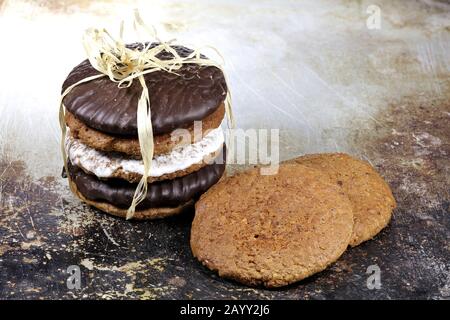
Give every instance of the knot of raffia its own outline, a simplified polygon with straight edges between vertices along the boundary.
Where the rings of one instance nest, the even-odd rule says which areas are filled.
[[[83,37],[83,43],[89,62],[100,74],[83,79],[67,88],[61,95],[59,117],[62,134],[61,148],[67,173],[67,157],[64,145],[66,133],[66,127],[64,119],[65,111],[63,99],[72,89],[78,85],[98,78],[107,76],[110,80],[117,83],[119,88],[125,88],[131,86],[134,79],[137,79],[142,87],[142,92],[138,101],[137,112],[137,127],[139,143],[144,167],[144,173],[136,189],[130,206],[127,212],[127,219],[132,218],[137,205],[147,196],[147,179],[149,174],[154,152],[150,99],[144,76],[154,72],[161,71],[175,74],[186,64],[195,64],[203,66],[214,66],[223,71],[221,64],[202,56],[199,49],[194,50],[189,54],[183,57],[171,46],[172,41],[166,42],[162,41],[156,36],[156,32],[151,30],[145,25],[137,12],[135,12],[134,26],[136,33],[142,30],[158,41],[153,45],[149,42],[133,47],[127,46],[123,40],[123,23],[121,24],[120,37],[115,40],[107,30],[91,28],[86,31]],[[234,122],[231,110],[231,97],[229,89],[225,101],[225,108],[229,127],[234,127]],[[220,53],[214,47],[206,47],[213,50],[221,57]]]

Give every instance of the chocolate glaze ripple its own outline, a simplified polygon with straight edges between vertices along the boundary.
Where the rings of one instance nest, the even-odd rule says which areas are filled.
[[[161,207],[176,207],[202,194],[219,180],[225,169],[225,152],[225,146],[223,152],[216,158],[216,162],[206,166],[197,171],[182,177],[176,178],[172,180],[165,180],[149,184],[148,192],[146,198],[137,207],[138,210]],[[72,165],[69,160],[68,167],[68,171],[78,190],[84,197],[92,201],[107,202],[121,208],[127,208],[130,206],[137,184],[131,184],[123,180],[119,179],[100,180],[96,176],[85,173],[81,168]]]
[[[145,80],[150,94],[152,123],[154,134],[158,135],[170,132],[178,128],[189,127],[195,120],[201,120],[215,111],[225,99],[227,89],[225,80],[222,71],[216,67],[187,64],[177,71],[178,75],[160,71],[145,75]],[[120,89],[107,76],[76,86],[64,99],[64,104],[67,109],[88,126],[109,134],[127,136],[137,136],[137,103],[142,91],[142,88],[137,78],[130,87]],[[62,92],[71,85],[87,77],[100,73],[92,67],[87,59],[72,70],[62,86]],[[190,54],[193,50],[180,46],[172,46],[183,58]],[[170,53],[164,51],[158,57],[163,60],[172,57]],[[131,48],[142,48],[142,44],[129,44]]]

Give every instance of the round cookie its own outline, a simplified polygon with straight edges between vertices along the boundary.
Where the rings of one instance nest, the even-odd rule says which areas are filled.
[[[328,175],[330,181],[340,187],[348,197],[352,204],[354,216],[354,228],[350,245],[355,246],[367,240],[371,239],[383,229],[389,222],[391,218],[393,209],[397,206],[389,186],[384,180],[374,169],[369,163],[354,158],[346,154],[340,153],[325,153],[323,154],[313,154],[300,157],[293,160],[295,162],[313,168],[317,169]]]
[[[210,154],[206,157],[200,162],[192,165],[186,169],[177,171],[172,173],[165,174],[161,176],[157,177],[148,177],[146,182],[151,183],[166,180],[171,180],[182,177],[191,173],[198,171],[203,168],[208,164],[207,160],[213,159],[217,157],[219,152],[215,152]],[[142,174],[126,172],[120,167],[111,174],[110,178],[117,179],[122,179],[127,181],[131,183],[138,183],[142,177]],[[82,169],[87,173],[92,174],[89,170]]]
[[[124,216],[129,209],[136,210],[135,218],[142,219],[161,217],[177,213],[220,179],[225,169],[224,159],[217,161],[224,146],[223,132],[220,126],[225,114],[225,101],[228,91],[224,75],[221,68],[208,63],[179,63],[175,69],[153,70],[124,86],[94,68],[88,60],[84,60],[70,72],[62,86],[63,100],[61,104],[65,123],[68,128],[64,143],[67,157],[65,165],[72,190],[85,202],[113,215]],[[154,145],[152,149],[153,157],[148,174],[148,187],[142,200],[134,207],[135,194],[145,170],[139,143],[137,114],[138,102],[143,93],[148,94],[151,113],[151,124]],[[193,57],[194,51],[183,46],[171,45],[171,49],[158,47],[159,43],[136,43],[126,45],[130,50],[151,50],[159,61],[180,57]],[[127,65],[129,57],[121,56],[124,60],[119,66]]]
[[[176,129],[189,127],[195,120],[202,120],[218,109],[225,99],[227,92],[227,87],[224,75],[220,69],[214,66],[191,64],[185,64],[174,73],[159,71],[145,74],[144,78],[150,97],[152,127],[154,136],[169,133]],[[118,85],[106,76],[75,86],[64,98],[63,103],[67,110],[89,127],[110,135],[127,136],[137,136],[137,105],[142,92],[142,87],[139,81],[135,81],[127,88],[118,89]],[[63,84],[62,91],[81,80],[100,73],[86,59],[72,70]],[[193,51],[185,47],[174,45],[172,47],[181,57],[188,57]],[[167,60],[173,57],[171,52],[164,50],[157,55],[158,59]],[[140,43],[135,43],[127,46],[132,49],[142,50],[144,45]],[[154,43],[149,48],[154,48],[158,44]]]
[[[225,169],[225,163],[211,163],[197,171],[184,176],[169,180],[159,181],[148,185],[148,191],[145,197],[137,207],[137,210],[142,210],[150,208],[156,208],[177,207],[197,197],[218,181],[221,177]],[[71,181],[75,184],[79,194],[91,201],[108,203],[118,208],[127,209],[130,205],[136,188],[136,184],[131,184],[121,179],[108,179],[102,180],[93,175],[86,173],[80,168],[68,162],[68,169]]]
[[[133,219],[140,220],[144,220],[157,219],[175,215],[181,213],[185,209],[193,205],[193,200],[189,201],[176,207],[156,208],[151,208],[140,210],[136,210],[133,216]],[[89,205],[94,207],[102,211],[121,218],[126,218],[127,214],[127,209],[119,208],[109,203],[105,202],[96,201],[92,201],[84,197],[78,190],[76,185],[73,181],[69,181],[70,188],[74,194],[84,202]]]
[[[154,156],[150,172],[147,181],[149,183],[165,180],[175,179],[199,170],[214,160],[216,163],[222,153],[224,146],[224,137],[222,128],[214,129],[200,141],[193,144],[183,145],[167,154]],[[135,183],[139,182],[144,171],[144,165],[141,159],[135,159],[119,153],[109,153],[97,150],[85,145],[80,140],[72,138],[70,131],[65,144],[68,159],[72,163],[86,172],[95,175],[101,179],[106,179],[117,178],[126,180],[131,183]],[[222,156],[221,161],[225,161]]]
[[[65,121],[70,130],[71,135],[85,144],[97,150],[108,152],[118,152],[126,154],[137,159],[142,159],[138,138],[133,136],[129,137],[116,135],[107,134],[92,128],[88,126],[78,119],[71,112],[66,112]],[[217,110],[202,120],[202,134],[194,135],[194,125],[192,124],[186,128],[190,133],[192,143],[196,142],[202,139],[208,130],[214,129],[219,127],[224,117],[225,109],[223,102]],[[154,136],[154,155],[158,155],[168,153],[176,146],[180,146],[181,141],[171,139],[171,133],[167,133],[158,136]]]
[[[236,280],[248,285],[262,285],[268,287],[280,287],[303,279],[326,268],[330,264],[338,259],[347,247],[353,230],[353,215],[350,201],[341,194],[338,187],[328,182],[328,178],[317,170],[297,164],[283,164],[276,175],[262,176],[257,168],[223,179],[204,194],[196,204],[196,213],[192,225],[190,245],[194,256],[207,267],[218,272],[220,276]]]

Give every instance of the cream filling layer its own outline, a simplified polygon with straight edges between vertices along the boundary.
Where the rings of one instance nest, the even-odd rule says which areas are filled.
[[[142,160],[130,159],[118,154],[99,151],[84,144],[80,141],[72,137],[68,134],[65,142],[66,152],[71,163],[78,166],[100,178],[110,178],[116,170],[122,169],[124,173],[134,173],[143,175],[144,171],[144,165]],[[193,144],[176,147],[170,153],[154,156],[151,166],[149,176],[153,177],[157,177],[186,169],[192,165],[202,162],[207,156],[221,149],[224,142],[224,134],[220,127],[212,130],[199,141]]]

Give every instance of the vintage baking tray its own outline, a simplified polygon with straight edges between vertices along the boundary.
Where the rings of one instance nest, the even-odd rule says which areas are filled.
[[[450,298],[450,215],[449,211],[450,103],[450,5],[443,1],[378,1],[374,8],[369,1],[164,1],[153,1],[140,7],[143,17],[158,28],[162,36],[195,45],[210,44],[220,49],[225,58],[234,100],[234,110],[239,128],[280,128],[280,158],[286,159],[310,152],[344,151],[371,162],[390,184],[398,203],[391,224],[373,240],[347,251],[340,260],[325,271],[289,287],[277,290],[253,289],[220,278],[200,265],[192,256],[189,245],[189,235],[193,212],[162,220],[143,222],[131,222],[105,215],[83,204],[70,193],[66,181],[61,178],[62,161],[59,151],[58,101],[62,82],[72,67],[85,57],[79,38],[86,27],[104,25],[115,30],[119,21],[130,17],[134,1],[52,1],[0,0],[0,271],[0,298],[47,298],[194,299],[209,298],[256,299],[403,298]],[[70,266],[80,267],[81,274],[80,289],[69,289],[66,283]],[[371,266],[377,266],[381,273],[381,289],[367,286]]]

